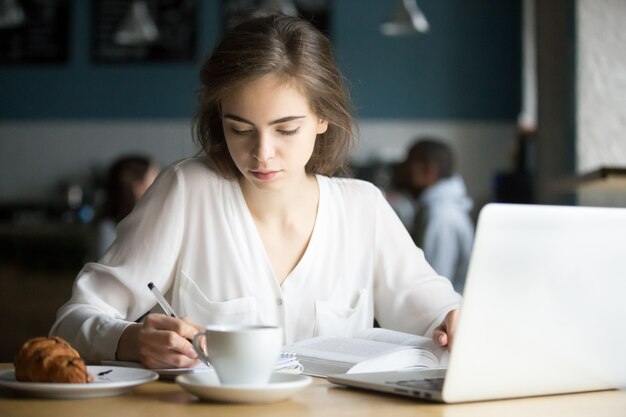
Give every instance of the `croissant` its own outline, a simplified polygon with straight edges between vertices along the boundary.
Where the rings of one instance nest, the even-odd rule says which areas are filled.
[[[15,358],[15,376],[18,381],[31,382],[83,383],[93,382],[93,376],[88,372],[85,364],[76,350],[66,341],[59,337],[55,336],[50,338],[38,337],[30,339],[23,344]]]

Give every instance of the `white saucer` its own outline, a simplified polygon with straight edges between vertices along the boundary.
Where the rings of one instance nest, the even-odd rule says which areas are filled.
[[[261,386],[231,385],[220,385],[217,376],[214,372],[204,372],[200,373],[186,374],[176,377],[176,382],[189,392],[205,400],[236,403],[268,403],[283,400],[288,398],[298,391],[304,388],[310,384],[312,380],[309,376],[284,373],[277,372],[273,373],[269,383]]]
[[[136,386],[158,379],[158,374],[150,370],[105,366],[87,366],[87,371],[95,377],[92,383],[79,384],[69,383],[25,382],[15,380],[15,369],[0,371],[0,386],[28,395],[37,397],[71,399],[102,397],[118,395],[127,391]]]

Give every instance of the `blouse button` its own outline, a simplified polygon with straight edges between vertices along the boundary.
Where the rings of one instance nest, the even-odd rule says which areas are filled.
[[[279,306],[281,306],[283,304],[283,300],[281,298],[277,298],[276,300],[276,304]]]

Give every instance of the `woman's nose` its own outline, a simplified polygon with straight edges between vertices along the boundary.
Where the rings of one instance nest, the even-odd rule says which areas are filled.
[[[259,133],[257,140],[256,145],[253,151],[253,158],[261,162],[267,161],[271,159],[275,156],[275,145],[272,138],[268,134]]]

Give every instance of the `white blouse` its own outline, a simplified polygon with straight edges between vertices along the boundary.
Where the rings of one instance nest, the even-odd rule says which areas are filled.
[[[452,288],[449,281],[434,272],[378,189],[371,184],[360,180],[317,176],[320,191],[317,218],[309,244],[302,258],[280,286],[277,281],[257,230],[237,181],[224,179],[210,169],[202,159],[194,158],[179,162],[164,170],[130,215],[118,225],[116,240],[99,262],[86,264],[75,281],[71,299],[59,309],[51,334],[64,337],[88,360],[114,359],[118,340],[125,327],[155,307],[156,301],[146,285],[151,281],[163,292],[179,315],[188,317],[200,324],[226,323],[269,324],[283,326],[286,344],[315,336],[348,335],[372,326],[374,317],[382,327],[418,334],[430,334],[450,310],[459,307],[460,297]]]

